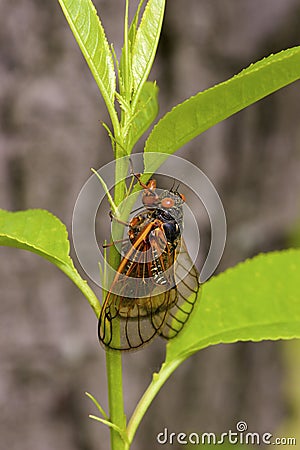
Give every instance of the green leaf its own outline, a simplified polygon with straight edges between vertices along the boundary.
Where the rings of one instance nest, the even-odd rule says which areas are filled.
[[[299,281],[300,263],[300,250],[288,250],[286,251],[263,254],[242,263],[211,279],[203,285],[202,296],[196,309],[186,327],[178,337],[168,343],[166,362],[182,361],[192,354],[203,348],[220,343],[230,343],[238,341],[255,341],[300,338],[300,285]]]
[[[114,100],[116,85],[116,79],[112,54],[102,25],[95,8],[91,0],[81,0],[77,1],[71,0],[58,0],[73,33],[99,88],[107,106],[111,116],[115,117]]]
[[[135,41],[141,8],[145,0],[141,0],[138,6],[134,17],[130,25],[128,32],[124,36],[124,45],[122,49],[119,68],[119,77],[120,93],[122,96],[126,96],[126,94],[132,94],[133,89],[132,84],[132,71],[130,66],[132,59],[132,49]],[[124,27],[128,27],[128,17],[125,13],[125,20]],[[128,85],[126,87],[126,80]]]
[[[68,234],[65,226],[59,219],[46,210],[37,209],[14,212],[5,211],[0,209],[0,245],[12,247],[30,251],[41,256],[57,266],[60,269],[72,280],[87,298],[97,315],[99,314],[99,304],[98,300],[85,281],[80,276],[74,266],[72,260],[69,255],[70,245],[68,238]]]
[[[203,285],[203,293],[189,321],[177,337],[168,342],[167,347],[166,361],[162,364],[160,371],[153,374],[153,379],[139,402],[128,424],[128,439],[132,441],[138,426],[149,406],[161,388],[170,376],[185,359],[201,349],[221,343],[233,343],[239,341],[255,341],[300,338],[300,285],[299,281],[300,261],[300,250],[289,250],[260,255],[244,262],[211,279]]]
[[[69,256],[69,251],[70,247],[66,228],[63,223],[49,212],[44,210],[37,209],[33,210],[11,212],[0,209],[0,244],[2,245],[15,247],[28,250],[36,253],[44,257],[57,265],[62,264],[72,265],[72,261]]]
[[[145,152],[162,152],[168,154],[172,154],[178,149],[209,128],[268,95],[300,78],[300,47],[294,47],[263,59],[249,67],[230,79],[196,95],[176,106],[159,121],[151,132],[145,145]],[[157,167],[146,167],[145,171],[154,172],[165,159],[157,161]],[[145,163],[147,166],[147,154],[145,154]]]
[[[129,148],[133,148],[135,144],[143,134],[149,127],[156,117],[158,113],[158,102],[157,98],[158,94],[158,88],[156,84],[152,82],[146,82],[143,86],[139,99],[137,103],[136,108],[132,122],[130,126],[129,139]]]
[[[133,86],[135,94],[135,98],[134,102],[136,102],[140,94],[143,84],[147,79],[151,69],[156,52],[161,31],[165,6],[165,0],[149,0],[147,4],[141,20],[141,22],[137,30],[132,50],[132,66]]]

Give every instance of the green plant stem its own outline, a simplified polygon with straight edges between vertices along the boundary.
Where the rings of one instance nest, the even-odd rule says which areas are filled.
[[[121,352],[107,349],[106,354],[107,381],[108,385],[108,393],[110,417],[110,421],[122,430],[126,430],[126,417],[124,411],[123,386],[122,381],[122,359]],[[115,429],[111,427],[110,429],[111,439],[111,450],[125,450],[125,443],[119,432]]]
[[[107,349],[106,352],[106,363],[108,390],[108,397],[110,417],[110,421],[125,433],[126,427],[126,418],[124,410],[123,385],[122,380],[122,354],[118,351]],[[124,198],[125,186],[125,182],[124,178],[127,172],[127,167],[124,163],[124,159],[116,159],[116,181],[114,199],[116,205],[119,205],[120,201]],[[121,450],[125,449],[125,442],[120,433],[115,428],[111,427],[110,429],[111,437],[111,446],[112,450]],[[120,260],[120,256],[115,247],[113,245],[110,249],[109,258],[109,262],[110,266],[116,269],[118,267]],[[118,239],[122,237],[123,230],[119,224],[116,224],[117,228],[115,237]],[[120,332],[118,324],[113,324],[115,334]]]
[[[106,360],[110,421],[120,429],[126,431],[126,418],[124,410],[123,385],[122,382],[122,357],[120,352],[107,349],[106,354]],[[129,161],[125,161],[121,158],[124,154],[129,154],[129,150],[126,146],[126,124],[130,117],[128,117],[128,113],[121,109],[121,126],[116,126],[113,122],[114,134],[116,143],[115,152],[116,161],[114,202],[118,207],[125,195],[125,181],[124,179],[127,174]],[[129,101],[131,93],[129,85],[129,59],[128,36],[128,17],[129,1],[126,0],[125,5],[124,32],[124,92],[126,101]],[[117,430],[111,427],[111,446],[112,450],[122,450],[129,447],[129,445]],[[109,262],[110,266],[117,269],[120,261],[120,256],[114,246],[110,247]],[[123,232],[122,227],[116,224],[116,232],[113,237],[120,240],[123,236]],[[115,323],[113,333],[120,333],[119,325]]]
[[[168,363],[163,363],[159,373],[154,373],[152,380],[150,384],[142,397],[137,405],[135,410],[128,424],[127,430],[128,440],[129,443],[125,446],[124,450],[129,450],[131,442],[132,442],[138,427],[144,415],[155,397],[159,391],[166,381],[170,376],[183,361],[179,359]]]
[[[110,421],[122,430],[125,430],[126,424],[126,418],[124,410],[123,385],[122,380],[122,356],[121,352],[107,348],[106,353],[106,366],[107,376],[108,392],[109,414]],[[111,440],[111,450],[123,450],[125,444],[121,436],[117,430],[113,428],[110,428]],[[110,248],[109,262],[112,267],[117,267],[119,259],[119,255],[114,246]],[[114,327],[114,333],[119,333],[119,326],[115,322]]]

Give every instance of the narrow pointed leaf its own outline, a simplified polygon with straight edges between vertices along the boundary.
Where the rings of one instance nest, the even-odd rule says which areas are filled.
[[[69,255],[70,245],[68,238],[68,234],[65,226],[59,219],[46,210],[36,209],[23,211],[13,212],[0,210],[0,245],[12,247],[30,251],[39,255],[51,262],[68,275],[87,298],[97,315],[99,314],[99,303],[96,297],[85,281],[80,276],[74,266],[72,260]]]
[[[192,354],[206,347],[221,343],[231,343],[239,341],[255,341],[300,338],[300,285],[299,281],[300,263],[300,250],[289,250],[260,255],[244,262],[211,279],[203,285],[202,296],[197,307],[185,329],[178,337],[168,343],[166,362],[182,361]]]
[[[128,36],[129,42],[133,45],[135,40],[137,28],[138,28],[139,17],[141,9],[142,6],[145,0],[141,0],[139,4],[134,17],[132,21],[129,29]]]
[[[71,29],[86,60],[110,112],[114,109],[113,105],[116,86],[116,79],[112,55],[103,27],[97,14],[97,12],[91,0],[82,0],[78,1],[70,0],[58,0]]]
[[[141,22],[136,33],[134,44],[132,50],[132,70],[134,91],[138,97],[143,84],[146,81],[151,69],[159,40],[163,20],[165,5],[165,0],[149,0],[147,4],[141,20]]]
[[[145,152],[163,152],[167,154],[172,154],[178,149],[209,128],[259,100],[300,78],[300,47],[295,47],[265,58],[249,67],[230,79],[196,95],[176,106],[157,123],[149,136],[145,146]],[[159,160],[156,167],[146,167],[146,171],[154,171],[164,160]],[[145,157],[147,166],[147,153]]]
[[[140,12],[142,6],[145,0],[141,0],[139,4],[134,17],[130,25],[128,32],[128,46],[127,50],[128,54],[128,59],[131,65],[132,59],[132,49],[134,45],[139,20]],[[126,66],[127,62],[126,53],[126,48],[127,47],[123,46],[120,61],[119,70],[120,88],[120,92],[123,96],[125,94],[124,89],[124,81],[126,78]],[[129,92],[132,93],[132,72],[130,66],[128,71],[129,83]]]

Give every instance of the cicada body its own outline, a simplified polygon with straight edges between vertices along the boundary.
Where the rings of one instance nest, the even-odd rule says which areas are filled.
[[[129,222],[128,241],[123,258],[118,268],[111,286],[104,301],[99,318],[99,338],[101,343],[110,348],[118,350],[132,350],[140,348],[158,335],[167,339],[175,337],[183,327],[192,312],[200,287],[199,275],[188,253],[182,238],[183,224],[183,205],[185,201],[185,197],[177,192],[164,190],[157,194],[155,181],[151,180],[147,185],[143,185],[144,189],[142,201],[145,208]]]

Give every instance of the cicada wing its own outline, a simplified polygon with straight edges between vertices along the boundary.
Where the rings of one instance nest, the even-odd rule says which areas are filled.
[[[147,226],[147,233],[142,231],[137,240],[128,250],[120,265],[114,280],[102,307],[99,320],[98,331],[100,342],[113,349],[122,350],[137,349],[153,339],[161,330],[164,325],[170,307],[176,296],[174,290],[175,282],[173,269],[175,254],[174,248],[167,245],[167,241],[162,227]],[[146,254],[150,252],[150,259],[146,258]]]
[[[176,287],[172,289],[173,293],[172,301],[166,315],[163,326],[159,329],[159,334],[166,339],[170,339],[176,336],[184,326],[193,310],[196,300],[199,296],[199,293],[201,286],[199,279],[199,274],[190,257],[183,239],[181,239],[181,243],[179,243],[176,252],[177,254],[174,266]]]
[[[109,291],[102,309],[99,320],[99,340],[106,346],[118,350],[133,350],[141,347],[153,339],[160,331],[164,324],[168,311],[168,303],[170,295],[168,291],[155,295],[148,295],[144,297],[134,298],[118,295]],[[126,287],[124,286],[124,292],[126,292]]]
[[[181,238],[176,246],[168,244],[161,221],[161,226],[149,224],[138,236],[136,241],[127,252],[120,265],[114,280],[102,307],[99,320],[99,338],[101,343],[110,348],[118,350],[127,350],[138,349],[158,335],[168,339],[174,337],[183,327],[193,309],[200,286],[198,273],[189,256],[185,245]],[[146,252],[150,252],[150,260],[145,258]]]

